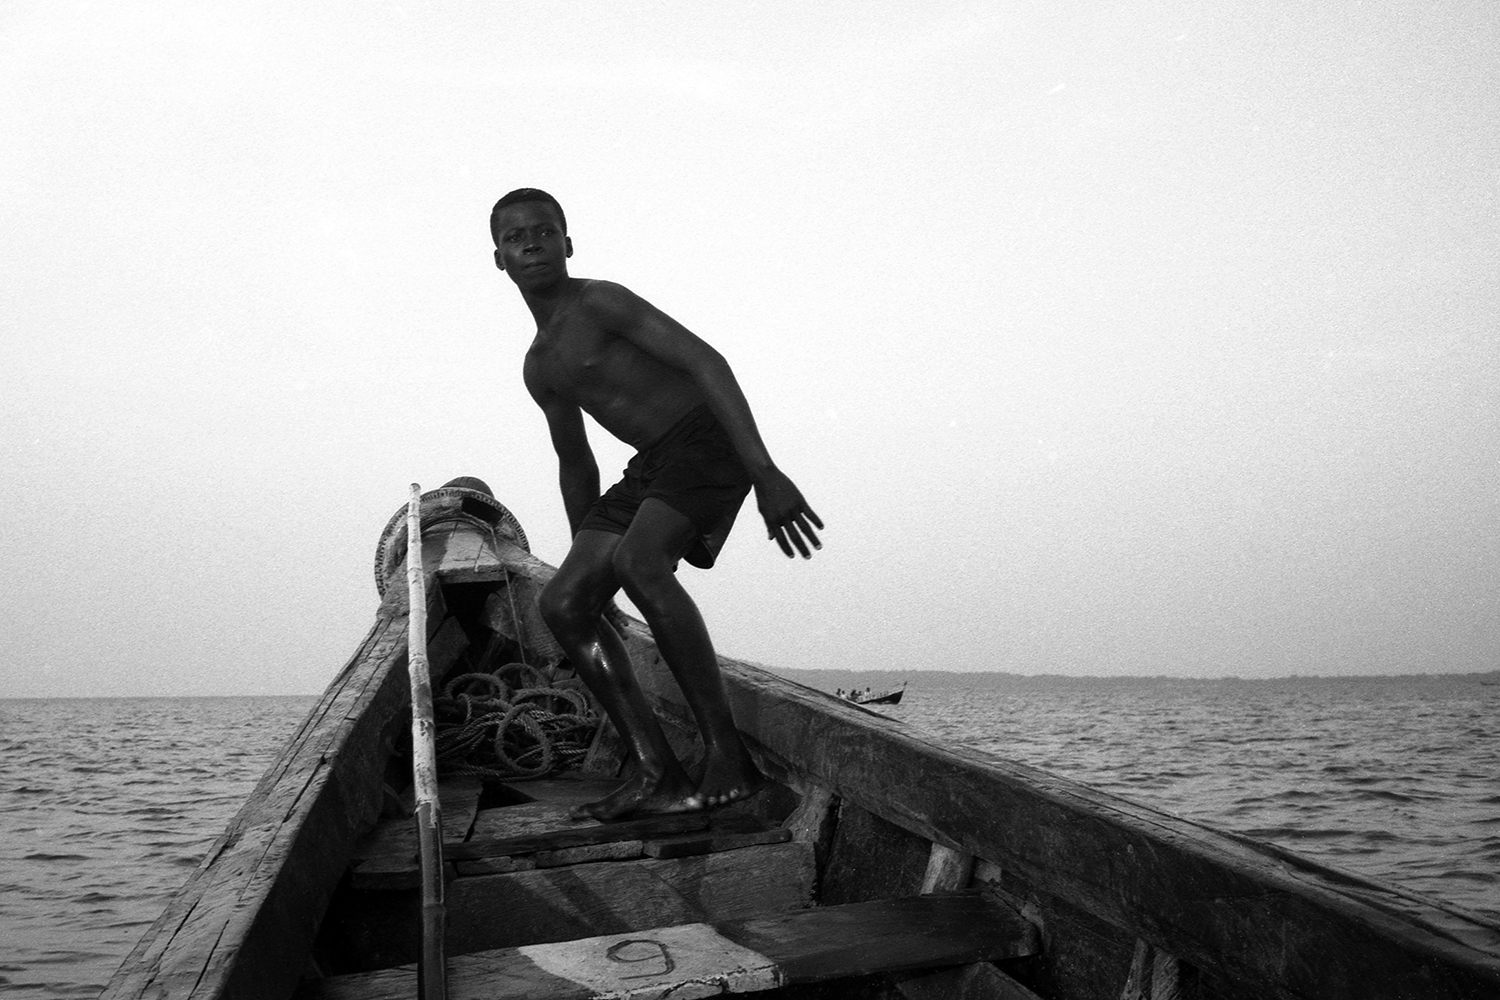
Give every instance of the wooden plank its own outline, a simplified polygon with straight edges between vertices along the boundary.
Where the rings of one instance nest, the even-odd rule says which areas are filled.
[[[443,838],[445,842],[463,841],[469,836],[478,812],[478,804],[483,791],[483,780],[474,776],[461,776],[444,779],[440,785],[441,810]]]
[[[459,522],[448,522],[423,532],[424,564],[446,582],[460,582],[473,576],[476,564],[487,550],[492,551],[487,535],[477,532],[469,525]]]
[[[650,928],[565,942],[454,957],[449,964],[450,1000],[557,1000],[590,997],[682,997],[749,992],[891,971],[1019,957],[1032,953],[1038,945],[1032,926],[1009,909],[976,892],[934,895],[815,909],[751,920]],[[414,969],[404,968],[350,977],[335,977],[310,985],[305,1000],[405,1000],[415,987]]]
[[[449,1000],[590,1000],[638,998],[693,997],[769,989],[779,985],[774,963],[726,939],[707,924],[696,923],[460,956],[449,959]],[[400,968],[356,976],[339,976],[310,984],[298,995],[303,1000],[411,1000],[416,980],[413,969]]]
[[[815,874],[812,847],[792,841],[718,853],[668,860],[650,858],[635,862],[675,889],[702,911],[719,920],[800,909],[812,905]]]
[[[400,727],[400,713],[407,699],[404,588],[392,588],[369,635],[313,708],[198,869],[136,945],[101,995],[112,1000],[240,995],[289,996],[308,959],[314,934],[357,836],[380,815],[384,761]],[[461,630],[443,618],[441,596],[434,590],[430,615],[433,662],[456,655],[464,643]]]
[[[1130,968],[1135,938],[1099,916],[1035,887],[990,861],[977,861],[971,884],[1000,895],[1043,929],[1046,945],[1041,955],[1026,961],[1024,969],[1006,970],[1030,988],[1045,997],[1097,997],[1103,1000],[1115,1000]],[[1264,1000],[1263,991],[1254,987],[1243,1000]],[[1216,1000],[1236,1000],[1231,996],[1209,993]]]
[[[812,887],[811,850],[790,842],[674,861],[647,859],[614,861],[459,878],[447,885],[450,954],[570,939],[582,935],[622,932],[632,928],[715,919],[736,919],[809,906]],[[406,894],[354,892],[343,898],[337,920],[342,968],[368,969],[416,961],[416,922],[410,889]],[[516,859],[530,866],[531,858]]]
[[[898,992],[908,1000],[1043,1000],[1038,995],[989,963],[974,963],[906,979],[897,985]]]
[[[1120,994],[1120,1000],[1148,1000],[1149,995],[1150,945],[1144,941],[1138,941],[1128,975]]]
[[[705,814],[648,818],[628,827],[623,823],[603,824],[591,819],[580,821],[568,817],[569,804],[575,794],[593,794],[583,782],[582,788],[537,789],[557,795],[557,800],[528,802],[478,811],[472,824],[472,839],[462,844],[457,838],[445,844],[444,853],[460,875],[486,874],[564,865],[586,861],[640,856],[643,836],[701,829],[710,822]],[[373,890],[406,889],[418,884],[419,875],[413,835],[407,830],[383,826],[384,840],[350,869],[355,888]],[[634,845],[623,849],[607,849],[619,842]],[[523,854],[530,857],[524,862],[516,859]]]
[[[468,837],[478,811],[478,802],[483,789],[483,780],[471,776],[443,779],[439,786],[440,804],[445,841],[460,841]],[[412,817],[408,815],[383,820],[354,846],[352,857],[361,860],[385,855],[414,856],[416,845]]]
[[[471,838],[476,841],[498,840],[506,838],[542,836],[555,831],[599,825],[596,820],[573,821],[569,816],[569,804],[546,801],[534,801],[482,810],[478,813],[472,827]]]
[[[459,941],[464,950],[507,946],[568,939],[583,934],[613,933],[631,928],[705,919],[730,919],[803,908],[810,903],[811,875],[807,849],[793,844],[777,844],[674,861],[645,859],[582,864],[483,877],[461,878],[450,884],[450,940]]]
[[[918,893],[931,854],[931,842],[846,800],[841,807],[839,820],[822,875],[820,901],[825,904],[843,904]]]
[[[644,855],[644,842],[640,840],[621,841],[538,852],[527,857],[538,868],[549,868],[604,861],[632,860]]]
[[[693,827],[710,826],[701,832],[615,839],[620,824],[603,825],[593,821],[573,821],[567,816],[567,805],[576,789],[537,789],[559,795],[562,801],[536,801],[480,811],[473,825],[474,842],[517,845],[525,850],[455,860],[457,874],[464,876],[510,872],[607,860],[627,860],[647,854],[653,857],[679,857],[787,841],[791,833],[770,827],[755,817],[739,813],[705,814],[687,824]],[[411,888],[415,862],[411,849],[373,854],[356,866],[351,873],[355,886],[362,889]],[[581,831],[596,828],[586,843],[538,849],[536,845],[577,839]],[[678,817],[650,823],[651,829],[675,829],[685,822]]]
[[[681,833],[707,828],[708,818],[704,812],[656,816],[611,823],[576,824],[570,829],[559,829],[543,833],[508,837],[476,837],[467,842],[444,845],[445,856],[452,860],[470,860],[480,858],[534,853],[540,851]]]
[[[644,855],[644,842],[639,839],[539,852],[521,857],[499,857],[456,862],[456,870],[460,876],[492,874],[606,861],[633,860]]]
[[[1183,1000],[1188,983],[1194,978],[1192,969],[1183,965],[1176,956],[1156,948],[1146,941],[1138,941],[1129,973],[1119,1000]]]
[[[607,862],[458,879],[448,886],[449,911],[448,939],[451,954],[566,940],[581,936],[622,933],[638,927],[703,920],[705,912],[638,862]]]
[[[571,807],[605,797],[620,785],[621,780],[613,774],[594,772],[585,767],[578,772],[567,773],[544,779],[510,782],[505,786],[521,796],[539,802],[547,802]]]
[[[799,803],[783,824],[791,832],[795,840],[809,844],[813,848],[816,867],[819,872],[823,870],[836,829],[840,800],[832,791],[822,785],[812,785],[803,787]]]
[[[1016,958],[1035,953],[1040,943],[1034,927],[1014,911],[976,890],[889,899],[800,911],[775,917],[718,924],[722,934],[775,960],[789,983],[812,982],[880,972]]]
[[[927,867],[919,891],[924,894],[934,892],[958,890],[968,887],[975,865],[975,859],[973,855],[934,843],[931,848]]]
[[[791,831],[779,828],[764,829],[739,832],[710,829],[706,831],[644,841],[643,851],[647,856],[663,859],[679,858],[740,849],[759,845],[783,843],[791,840]]]

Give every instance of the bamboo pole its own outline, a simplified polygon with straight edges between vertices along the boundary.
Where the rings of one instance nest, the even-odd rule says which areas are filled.
[[[408,670],[411,683],[414,811],[421,869],[421,911],[422,943],[419,966],[419,997],[423,1000],[446,1000],[446,983],[443,939],[446,919],[444,893],[441,814],[437,779],[434,713],[429,662],[427,655],[427,606],[425,571],[422,548],[420,485],[412,483],[407,521],[408,540],[407,571],[409,606]]]

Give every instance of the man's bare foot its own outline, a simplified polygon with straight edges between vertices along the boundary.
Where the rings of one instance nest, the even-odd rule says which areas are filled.
[[[638,815],[652,815],[698,811],[703,807],[692,803],[693,789],[685,775],[675,778],[655,778],[642,774],[636,774],[603,799],[573,807],[569,812],[570,819],[579,820],[593,819],[601,821],[610,821]]]
[[[752,797],[769,784],[769,780],[755,765],[748,754],[729,757],[710,755],[705,764],[703,776],[696,791],[687,800],[691,809],[714,809]]]

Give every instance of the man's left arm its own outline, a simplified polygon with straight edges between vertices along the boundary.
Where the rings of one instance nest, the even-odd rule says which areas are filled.
[[[725,429],[754,484],[758,506],[770,536],[789,558],[796,552],[806,558],[812,555],[808,547],[822,548],[812,528],[823,529],[822,523],[793,482],[774,464],[760,435],[747,400],[727,360],[719,352],[674,319],[622,286],[600,282],[600,307],[604,310],[609,328],[661,362],[685,372],[704,395],[710,409]]]

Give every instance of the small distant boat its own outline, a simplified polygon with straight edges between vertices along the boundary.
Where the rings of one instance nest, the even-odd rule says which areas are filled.
[[[887,691],[883,693],[875,693],[867,687],[864,691],[850,691],[842,695],[845,699],[854,703],[865,705],[888,704],[899,704],[904,693],[905,683],[901,688]]]

